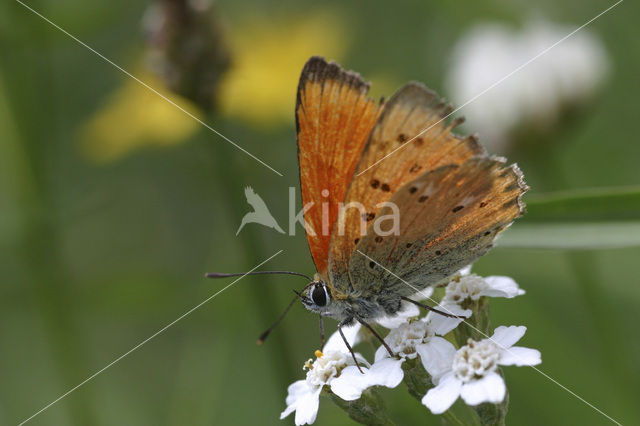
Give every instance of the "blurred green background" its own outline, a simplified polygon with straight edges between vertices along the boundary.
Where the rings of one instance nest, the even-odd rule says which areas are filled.
[[[298,187],[293,109],[298,74],[307,56],[320,53],[371,79],[373,95],[388,95],[407,80],[420,80],[447,97],[444,81],[450,49],[462,33],[478,22],[491,21],[519,24],[532,14],[577,27],[611,4],[603,1],[524,1],[454,2],[438,1],[370,3],[362,0],[350,2],[281,1],[220,1],[215,6],[231,65],[219,86],[220,107],[207,114],[193,106],[196,115],[285,175],[278,176],[152,94],[136,88],[131,79],[15,1],[1,2],[0,12],[0,424],[18,424],[227,284],[202,278],[205,271],[246,271],[281,249],[285,251],[263,268],[314,272],[302,227],[293,238],[253,224],[235,236],[242,215],[249,211],[242,188],[251,184],[286,230],[289,186]],[[254,343],[304,282],[294,277],[247,277],[33,419],[31,425],[162,425],[293,424],[293,417],[279,421],[288,384],[303,377],[302,364],[319,345],[317,319],[298,305],[262,348]],[[529,329],[521,345],[541,349],[543,371],[623,424],[640,424],[640,342],[637,325],[640,284],[637,271],[638,247],[570,250],[509,247],[504,244],[476,263],[477,274],[512,276],[528,294],[514,300],[491,300],[493,325],[526,325]],[[602,91],[586,109],[540,141],[512,149],[510,160],[519,163],[531,188],[528,200],[549,192],[640,184],[637,126],[640,58],[639,4],[626,1],[588,27],[600,36],[610,57],[611,71]],[[145,66],[146,47],[140,26],[149,1],[36,1],[26,3],[142,80],[163,84]],[[600,414],[530,368],[505,369],[511,400],[508,424],[611,424]],[[440,423],[401,387],[384,392],[392,418],[399,424]],[[328,400],[322,400],[317,424],[354,424]],[[627,205],[624,216],[626,233],[637,232],[638,215]],[[586,230],[597,242],[606,211]]]

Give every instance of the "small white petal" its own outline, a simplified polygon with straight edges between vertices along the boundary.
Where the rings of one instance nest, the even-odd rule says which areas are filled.
[[[360,373],[356,366],[350,366],[341,371],[340,376],[332,380],[330,385],[332,392],[345,401],[351,401],[360,398],[362,392],[366,387],[366,381],[364,377],[368,370],[364,368],[365,374]]]
[[[496,373],[489,373],[489,374],[480,379],[463,384],[461,389],[460,394],[464,401],[469,405],[475,406],[484,402],[499,403],[503,401],[506,393],[506,387],[504,381],[501,376]]]
[[[332,350],[337,351],[344,352],[348,352],[348,350],[338,330],[330,336],[323,349],[324,353]],[[361,325],[357,322],[355,325],[341,328],[343,331],[347,340],[352,347],[359,342],[359,333]]]
[[[416,346],[416,350],[420,356],[423,365],[426,371],[436,380],[445,373],[451,370],[456,351],[455,346],[443,338],[436,336],[434,336],[426,343]]]
[[[486,290],[482,291],[481,295],[493,297],[498,297],[513,298],[513,297],[525,294],[524,290],[520,289],[518,285],[512,278],[504,276],[489,276],[484,279],[488,286]]]
[[[289,385],[287,390],[288,394],[286,398],[286,403],[288,406],[294,404],[295,401],[301,397],[302,395],[311,391],[309,386],[306,380],[299,380]]]
[[[410,299],[414,300],[419,301],[430,299],[433,294],[434,291],[433,287],[429,286],[417,292],[411,296],[410,295]]]
[[[376,363],[369,369],[363,368],[364,375],[354,366],[350,366],[346,368],[341,372],[340,376],[331,381],[331,391],[345,401],[351,401],[359,398],[364,390],[373,386],[384,386],[392,388],[397,386],[402,380],[404,376],[401,366],[403,361],[389,358],[386,358]]]
[[[437,386],[429,390],[422,400],[422,403],[435,414],[440,414],[446,411],[450,408],[460,395],[460,394],[462,384],[451,371],[441,378]]]
[[[384,345],[380,345],[376,351],[374,357],[374,364],[385,358],[389,358],[390,356]]]
[[[288,394],[286,400],[287,408],[280,414],[280,419],[283,419],[289,415],[293,412],[296,411],[300,401],[306,396],[315,392],[316,389],[311,388],[305,380],[300,380],[295,382],[288,387]]]
[[[403,302],[402,308],[396,315],[391,317],[387,316],[384,316],[375,321],[383,327],[389,329],[393,329],[398,327],[403,323],[407,322],[408,318],[416,317],[420,315],[420,311],[417,306],[408,302]]]
[[[533,365],[537,365],[541,363],[541,353],[537,350],[518,346],[514,346],[502,351],[498,364],[503,365],[529,366]]]
[[[401,366],[404,360],[400,359],[386,358],[374,364],[365,376],[368,376],[367,379],[369,386],[373,386],[377,385],[392,388],[396,387],[402,380],[404,376],[404,373]]]
[[[493,335],[490,340],[498,345],[500,349],[504,349],[509,348],[522,338],[526,331],[526,326],[510,326],[508,327],[502,326],[495,328]]]
[[[458,318],[451,318],[435,312],[431,311],[427,315],[425,319],[428,322],[431,329],[435,334],[444,335],[456,328],[464,319]],[[437,309],[450,314],[459,316],[463,316],[467,318],[472,314],[472,310],[463,310],[461,307],[454,303],[446,303],[436,306]]]
[[[295,418],[295,423],[297,426],[307,424],[312,424],[315,420],[317,415],[319,404],[319,398],[322,388],[319,386],[317,390],[304,394],[297,402]]]
[[[281,413],[280,418],[281,420],[285,418],[292,413],[296,409],[296,405],[292,404],[293,405],[288,405],[286,409]]]
[[[468,275],[471,273],[472,265],[469,265],[465,267],[461,269],[460,269],[458,273],[463,276]]]

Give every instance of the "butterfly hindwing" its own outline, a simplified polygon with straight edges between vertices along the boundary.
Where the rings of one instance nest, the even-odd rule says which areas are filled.
[[[380,108],[377,104],[366,96],[369,86],[357,73],[343,70],[337,63],[327,62],[321,57],[312,57],[304,66],[299,82],[296,107],[296,117],[297,137],[302,199],[304,206],[310,206],[304,213],[310,250],[318,272],[326,277],[331,230],[338,217],[338,205],[344,200],[348,184],[351,179],[369,135],[379,116]],[[327,211],[323,215],[323,205]]]
[[[345,206],[356,206],[345,210],[333,232],[329,255],[329,266],[333,285],[340,290],[353,289],[349,284],[348,263],[361,237],[361,227],[370,225],[377,215],[382,203],[389,200],[394,192],[398,191],[402,186],[428,171],[450,164],[459,165],[475,155],[483,155],[484,151],[474,136],[461,138],[451,133],[452,128],[460,122],[456,120],[449,124],[443,119],[452,110],[435,93],[418,83],[410,83],[401,88],[385,105],[383,112],[372,132],[358,165],[345,200]]]
[[[399,223],[397,235],[380,236],[370,230],[362,238],[349,262],[349,273],[354,291],[365,287],[378,294],[412,295],[419,289],[435,284],[450,276],[463,267],[472,263],[490,249],[496,236],[510,225],[512,221],[525,212],[521,197],[527,189],[517,165],[505,167],[503,158],[481,156],[470,159],[461,165],[443,166],[422,175],[400,188],[389,201],[398,207]],[[380,217],[393,213],[391,207],[384,207],[380,212]]]

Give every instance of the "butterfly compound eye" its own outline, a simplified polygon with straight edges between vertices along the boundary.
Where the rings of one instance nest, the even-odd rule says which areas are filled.
[[[314,303],[318,306],[323,307],[327,305],[330,298],[327,287],[321,282],[315,283],[315,285],[311,294],[311,298]]]

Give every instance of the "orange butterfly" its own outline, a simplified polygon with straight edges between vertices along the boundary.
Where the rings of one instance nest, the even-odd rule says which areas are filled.
[[[505,167],[505,159],[487,155],[475,136],[460,137],[450,133],[462,120],[458,119],[446,124],[443,120],[452,110],[435,93],[418,83],[409,83],[396,92],[386,103],[378,105],[366,96],[370,85],[358,75],[320,57],[312,57],[303,68],[298,87],[296,110],[297,141],[303,204],[310,207],[304,213],[310,250],[317,270],[314,278],[299,296],[307,309],[339,321],[338,329],[357,320],[379,337],[367,321],[396,314],[405,300],[429,308],[408,298],[419,290],[440,283],[487,252],[498,234],[525,212],[521,197],[528,189],[516,164]]]

